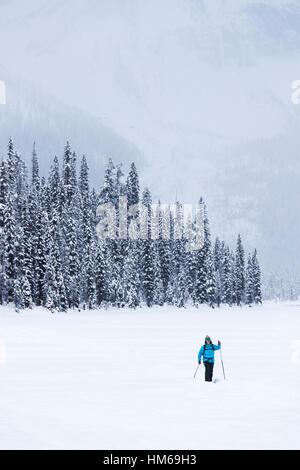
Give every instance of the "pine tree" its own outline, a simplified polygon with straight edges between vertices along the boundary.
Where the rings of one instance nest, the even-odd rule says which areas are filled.
[[[101,306],[102,303],[109,300],[107,285],[107,256],[106,243],[102,240],[98,240],[96,244],[96,262],[95,271],[96,293],[96,299],[97,305]]]
[[[64,150],[63,163],[63,173],[62,180],[64,187],[64,201],[67,205],[71,205],[74,193],[75,193],[76,181],[76,155],[73,151],[73,154],[71,148],[69,141],[67,143]]]
[[[111,158],[109,158],[109,160],[105,170],[104,178],[104,182],[102,187],[100,193],[99,203],[102,204],[113,203],[115,206],[117,196],[116,192],[115,177],[114,178],[115,172],[115,167],[113,163]]]
[[[36,150],[36,146],[35,141],[33,145],[32,158],[32,172],[31,187],[34,188],[37,193],[39,193],[40,187],[39,167],[38,159]]]
[[[50,170],[49,174],[48,183],[50,191],[50,200],[51,208],[54,209],[61,215],[62,209],[62,203],[64,198],[62,193],[63,191],[61,179],[60,174],[59,164],[57,156],[55,156],[52,164]]]
[[[233,251],[229,251],[229,256],[230,276],[230,281],[231,301],[231,305],[236,304],[237,302],[236,283],[235,261],[235,257]]]
[[[76,217],[78,217],[78,206],[75,205],[70,208],[66,207],[63,212],[62,221],[64,232],[64,274],[68,303],[68,307],[73,308],[78,308],[80,303],[79,277],[80,269],[80,263],[79,259],[80,253],[77,230]]]
[[[20,282],[18,279],[14,279],[13,284],[13,299],[17,313],[20,309],[24,308],[23,301],[23,297]]]
[[[15,219],[16,214],[14,208],[14,199],[10,192],[7,197],[6,203],[4,209],[3,242],[4,240],[3,267],[5,282],[5,290],[4,297],[7,303],[14,301],[14,281],[16,277],[16,217]]]
[[[238,236],[237,243],[235,261],[235,289],[236,301],[237,305],[241,305],[243,301],[245,292],[245,266],[244,251],[242,243],[240,233]]]
[[[165,297],[165,302],[169,305],[173,305],[174,297],[174,288],[172,282],[169,280]]]
[[[253,299],[255,303],[262,303],[261,281],[261,273],[259,263],[257,257],[257,252],[255,248],[252,258],[252,266],[253,286]]]
[[[213,308],[216,300],[216,279],[215,274],[213,257],[211,253],[210,248],[208,248],[208,250],[206,258],[206,288],[207,302],[209,306]]]
[[[130,169],[127,179],[126,184],[126,188],[127,202],[129,207],[132,205],[140,203],[139,202],[139,180],[137,171],[136,167],[134,163],[132,163]]]
[[[24,302],[24,307],[27,308],[32,308],[32,300],[31,287],[27,277],[25,275],[23,278],[22,287],[22,291]]]
[[[159,219],[159,231],[158,250],[160,259],[161,275],[162,282],[163,286],[163,292],[166,292],[168,284],[171,274],[171,253],[170,232],[167,228],[170,224],[170,209],[168,206],[165,210],[161,209]]]
[[[152,306],[154,298],[154,284],[155,280],[154,265],[153,244],[153,240],[151,238],[151,207],[152,201],[150,192],[148,188],[146,188],[143,193],[142,198],[142,203],[146,210],[146,221],[145,232],[143,235],[143,239],[140,244],[141,250],[140,254],[141,262],[141,272],[142,294],[143,298],[149,308]]]
[[[2,228],[4,224],[4,211],[8,193],[9,189],[8,170],[7,165],[7,161],[5,160],[1,162],[0,169],[0,228]]]
[[[153,283],[153,304],[159,305],[162,306],[164,302],[164,293],[162,277],[161,263],[159,249],[159,240],[155,240],[153,243],[152,247],[153,249],[152,253],[153,259],[153,272],[154,276]]]
[[[42,211],[41,207],[37,206],[37,214],[33,214],[31,210],[30,218],[32,238],[32,247],[31,254],[32,252],[33,282],[32,290],[34,303],[39,306],[44,304],[45,300],[45,290],[44,286],[46,267],[46,259],[49,253],[50,245],[51,241],[50,234],[48,231],[48,215]]]
[[[217,238],[212,251],[207,213],[205,208],[204,229],[204,244],[201,249],[191,250],[192,242],[195,238],[195,222],[190,219],[184,228],[181,203],[176,202],[175,214],[171,214],[169,208],[163,209],[159,201],[155,214],[152,213],[150,190],[146,188],[142,196],[143,208],[139,206],[136,214],[128,217],[126,227],[135,236],[130,239],[118,238],[118,227],[120,214],[119,197],[127,195],[128,205],[139,204],[139,180],[136,168],[132,163],[125,185],[121,165],[114,165],[110,158],[105,172],[104,183],[99,194],[89,187],[89,173],[86,158],[82,157],[78,181],[76,171],[76,156],[68,142],[64,150],[62,176],[60,175],[58,158],[55,157],[47,180],[39,175],[39,167],[35,144],[32,153],[32,172],[28,186],[25,165],[9,139],[7,158],[0,163],[0,303],[15,302],[16,310],[42,304],[52,311],[65,311],[69,308],[93,308],[110,305],[135,308],[143,301],[149,306],[167,304],[182,307],[191,299],[196,306],[204,302],[212,307],[222,304],[262,303],[261,274],[256,251],[248,257],[247,266],[245,271],[244,251],[239,234],[235,254]],[[112,203],[117,215],[111,219],[109,238],[97,239],[96,227],[99,219],[96,214],[97,204]],[[294,297],[294,280],[288,286],[279,280],[278,284],[281,298]]]
[[[221,275],[219,270],[218,269],[215,273],[215,297],[214,301],[217,305],[219,308],[222,301],[222,286]]]
[[[175,279],[174,278],[173,299],[173,303],[178,307],[184,307],[187,301],[188,291],[187,293],[186,278],[186,269],[184,261],[180,264],[179,271]]]
[[[53,312],[54,310],[61,311],[66,310],[67,304],[67,299],[65,287],[62,270],[60,249],[61,245],[61,239],[59,215],[54,209],[49,220],[45,219],[45,225],[49,229],[45,231],[45,245],[48,247],[45,256],[46,263],[45,270],[45,274],[43,286],[45,294],[44,293],[46,307]]]
[[[88,309],[92,309],[96,308],[96,279],[95,281],[96,273],[96,246],[95,241],[93,237],[91,238],[87,254],[88,255],[87,262],[87,297]]]
[[[250,254],[248,254],[247,265],[246,269],[245,290],[245,303],[250,306],[253,303],[254,299],[254,289],[253,280],[254,282],[253,275],[253,269],[252,258]]]
[[[232,291],[233,287],[232,283],[231,262],[231,256],[229,247],[224,247],[221,272],[222,272],[221,283],[222,281],[221,296],[221,302],[224,303],[228,305],[232,305],[232,301],[233,293]]]
[[[211,256],[211,244],[210,237],[209,224],[206,210],[205,206],[204,213],[204,244],[201,249],[197,250],[196,257],[195,280],[195,286],[194,291],[192,295],[194,304],[197,306],[204,303],[212,303],[212,293],[214,288],[214,284],[213,275],[211,264],[212,263]],[[198,203],[201,204],[203,203],[202,197]]]
[[[220,271],[222,266],[222,245],[218,237],[217,237],[215,241],[214,248],[213,252],[214,266],[215,271]]]
[[[86,204],[89,198],[89,170],[87,162],[85,155],[84,154],[81,161],[80,174],[79,187],[81,196],[83,200]]]
[[[134,241],[130,241],[127,247],[127,251],[126,256],[124,267],[124,304],[131,308],[136,308],[139,304],[139,272],[137,268],[138,262],[138,252],[137,245]]]
[[[192,297],[195,287],[196,272],[197,254],[197,250],[193,249],[192,245],[195,240],[195,233],[194,231],[195,223],[193,223],[191,217],[189,217],[186,224],[185,246],[186,268],[186,280],[188,296]]]
[[[15,165],[16,167],[15,156],[14,147],[12,139],[10,137],[8,145],[7,160],[7,168],[8,180],[9,188],[11,189],[14,183],[15,177]]]

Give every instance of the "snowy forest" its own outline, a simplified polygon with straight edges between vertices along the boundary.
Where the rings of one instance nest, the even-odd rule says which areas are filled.
[[[34,144],[32,155],[32,164],[29,172],[10,138],[6,158],[2,159],[0,170],[0,252],[1,261],[0,302],[3,306],[12,302],[17,310],[37,306],[44,306],[52,312],[73,309],[91,309],[110,306],[135,308],[142,305],[148,306],[169,304],[179,307],[206,304],[214,308],[222,304],[235,305],[262,303],[261,274],[256,250],[246,255],[242,243],[241,236],[237,234],[237,243],[233,250],[218,238],[212,243],[206,209],[204,223],[204,246],[198,250],[188,252],[184,235],[179,239],[172,238],[172,226],[174,232],[174,221],[171,214],[171,236],[169,240],[164,239],[160,222],[158,239],[99,239],[96,232],[98,218],[96,212],[100,204],[111,203],[118,209],[119,195],[126,195],[129,205],[141,203],[151,211],[152,198],[148,187],[141,191],[136,166],[132,162],[128,176],[124,175],[120,165],[115,165],[110,158],[105,170],[104,181],[98,192],[89,186],[89,170],[87,160],[83,155],[77,171],[77,157],[68,142],[64,148],[62,166],[55,155],[47,178],[40,176],[38,157]]]

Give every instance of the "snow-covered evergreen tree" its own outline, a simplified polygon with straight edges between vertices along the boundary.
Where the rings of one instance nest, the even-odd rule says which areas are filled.
[[[124,265],[124,272],[123,276],[124,282],[124,304],[131,308],[135,308],[139,305],[140,301],[139,296],[139,288],[140,284],[139,275],[139,270],[137,269],[138,263],[139,258],[138,247],[135,241],[131,241],[127,246],[127,250]]]
[[[153,304],[162,306],[164,302],[164,290],[162,278],[161,260],[160,257],[159,244],[160,240],[155,240],[152,247],[153,265],[154,282],[153,283]]]
[[[253,280],[254,282],[253,275],[253,269],[252,258],[250,254],[248,254],[246,270],[245,287],[245,303],[250,306],[251,306],[254,300],[254,287]]]
[[[146,188],[143,193],[142,198],[142,203],[146,210],[145,214],[146,218],[143,236],[143,238],[140,243],[141,278],[142,296],[148,307],[152,306],[154,298],[154,285],[155,279],[154,266],[153,245],[153,241],[151,238],[151,207],[152,201],[150,192],[148,188]]]
[[[261,281],[261,272],[257,256],[257,252],[255,248],[252,258],[252,267],[253,287],[253,299],[255,303],[262,303]]]
[[[245,289],[245,259],[244,250],[240,234],[238,234],[237,245],[235,255],[234,282],[235,280],[235,296],[237,305],[241,305],[244,299]]]
[[[36,146],[35,141],[33,145],[32,158],[32,172],[31,187],[35,189],[37,193],[39,193],[40,187],[39,165],[36,149]]]
[[[225,246],[223,252],[222,264],[221,269],[221,279],[222,287],[221,302],[232,306],[233,292],[232,276],[231,269],[232,269],[230,249]]]
[[[91,309],[108,305],[138,307],[143,301],[147,306],[168,304],[183,307],[190,301],[197,305],[205,303],[212,306],[222,304],[262,303],[261,274],[256,251],[249,257],[246,270],[242,242],[239,234],[235,254],[217,238],[212,250],[206,207],[204,221],[204,246],[200,249],[191,250],[191,241],[194,236],[195,221],[190,218],[184,227],[182,205],[177,201],[174,213],[159,203],[153,212],[150,190],[146,188],[143,192],[140,206],[140,185],[136,165],[132,163],[124,185],[121,165],[115,165],[110,158],[105,172],[103,185],[99,193],[89,187],[89,172],[86,156],[82,157],[78,178],[76,168],[76,156],[68,142],[64,148],[62,172],[55,156],[47,179],[39,175],[39,164],[35,143],[33,146],[31,176],[28,183],[25,164],[9,139],[7,158],[0,162],[0,303],[14,302],[17,310],[35,305],[43,305],[53,312],[83,307]],[[108,237],[98,238],[96,227],[102,216],[97,215],[97,205],[110,203],[116,212],[110,217]],[[126,238],[120,230],[121,214],[119,196],[128,196],[128,208],[136,203],[136,212],[129,215],[123,223],[131,238]],[[285,291],[281,296],[295,296],[292,283]]]
[[[192,295],[194,304],[197,306],[204,303],[208,303],[212,305],[213,301],[214,292],[213,263],[211,252],[211,245],[209,225],[206,208],[204,205],[204,243],[203,247],[196,252],[195,281],[194,291]],[[204,199],[200,198],[199,204],[203,204],[203,200]]]

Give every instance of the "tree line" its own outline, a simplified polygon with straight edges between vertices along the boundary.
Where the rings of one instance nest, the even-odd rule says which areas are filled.
[[[64,149],[62,166],[55,155],[47,178],[40,176],[38,156],[34,144],[30,173],[10,138],[6,157],[2,159],[0,167],[0,304],[14,303],[17,310],[41,305],[52,311],[66,311],[73,308],[91,309],[110,306],[135,308],[142,305],[150,306],[167,304],[179,307],[204,304],[214,307],[222,304],[235,305],[261,303],[261,275],[256,250],[246,257],[240,235],[238,235],[236,249],[232,251],[225,242],[218,239],[212,244],[207,213],[205,208],[204,225],[204,242],[201,249],[192,251],[187,250],[188,241],[183,232],[180,239],[174,237],[174,214],[170,216],[170,239],[165,239],[163,232],[163,211],[159,211],[158,235],[156,239],[124,239],[112,238],[98,239],[96,228],[98,222],[97,207],[101,204],[113,204],[118,215],[119,196],[126,196],[129,205],[142,203],[151,214],[152,197],[148,187],[141,192],[136,165],[132,163],[127,177],[123,174],[121,165],[116,165],[109,159],[104,175],[104,181],[98,193],[89,183],[89,170],[86,157],[82,157],[77,172],[77,156],[68,142]],[[148,231],[151,232],[151,216],[148,220]],[[180,212],[181,204],[176,201],[176,206]],[[133,216],[128,215],[128,226]]]

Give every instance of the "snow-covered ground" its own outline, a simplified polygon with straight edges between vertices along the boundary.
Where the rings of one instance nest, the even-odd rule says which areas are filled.
[[[41,308],[16,314],[12,308],[0,308],[0,449],[265,449],[300,449],[300,305],[296,303],[285,304],[267,304],[258,308],[182,309],[164,308],[129,310],[116,310],[51,314]],[[222,379],[220,353],[216,352],[215,377],[220,379],[216,384],[203,382],[203,365],[199,369],[195,381],[193,377],[197,364],[197,354],[206,334],[210,334],[214,342],[221,339],[226,381]]]

